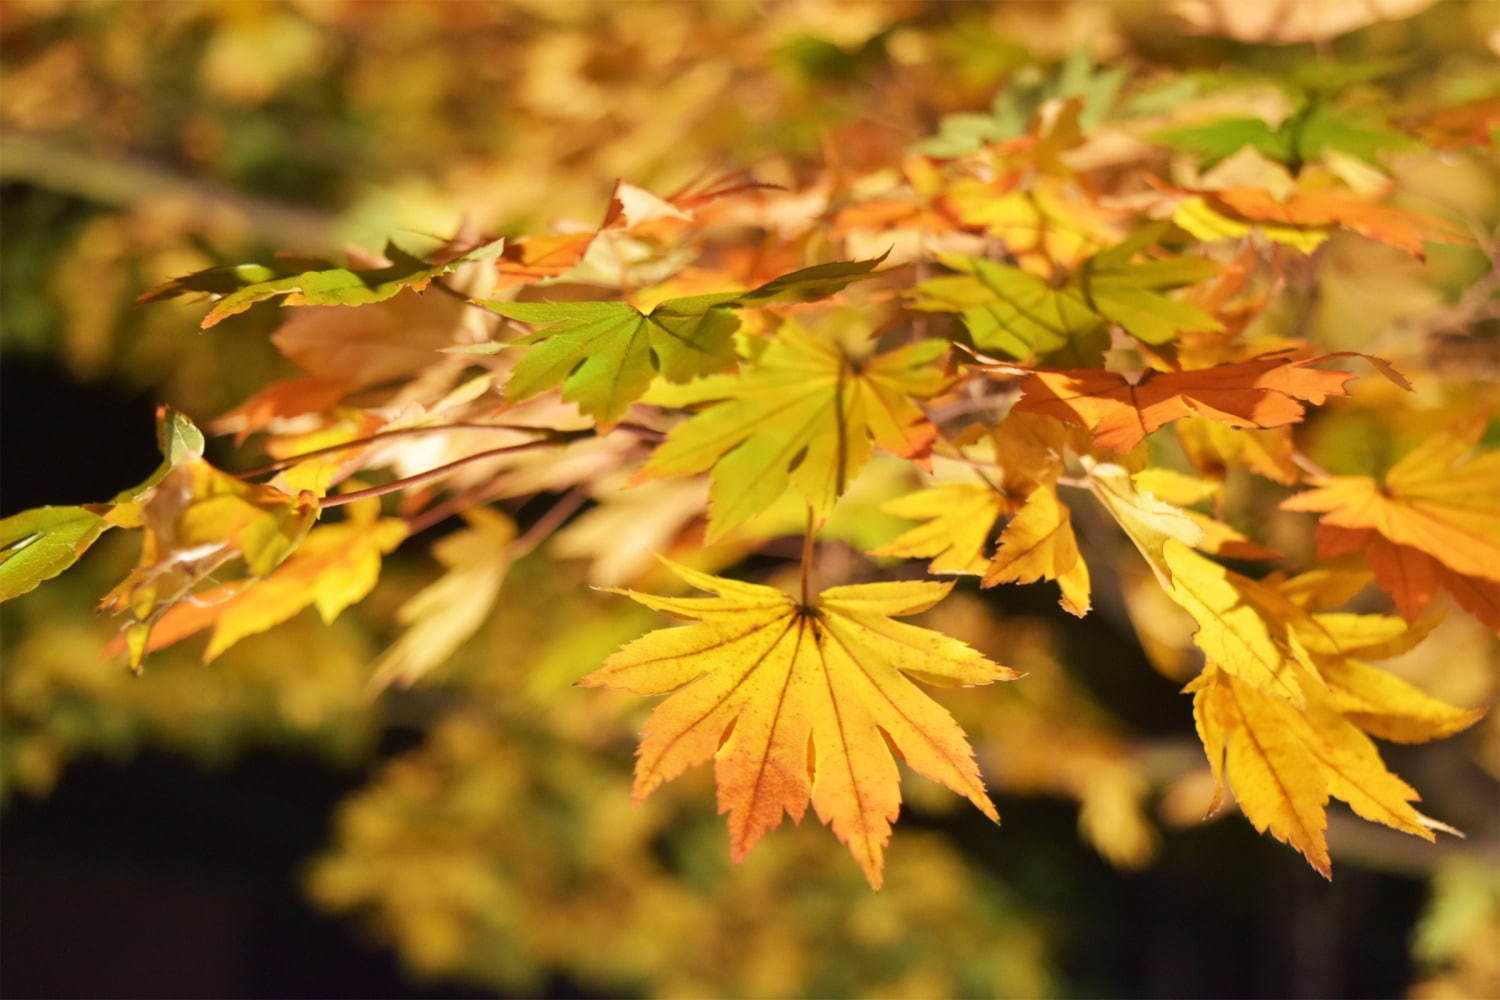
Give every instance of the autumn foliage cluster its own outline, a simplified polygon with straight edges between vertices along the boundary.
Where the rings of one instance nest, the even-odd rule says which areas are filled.
[[[596,633],[510,674],[505,684],[584,707],[566,727],[578,760],[532,774],[514,749],[494,782],[568,782],[589,769],[590,727],[631,719],[638,701],[567,687],[618,689],[653,700],[635,751],[634,800],[706,764],[735,862],[811,811],[846,847],[871,887],[880,888],[902,800],[900,765],[947,787],[997,823],[985,770],[1079,798],[1086,832],[1122,865],[1144,862],[1154,836],[1139,811],[1146,784],[1122,747],[1065,705],[1033,625],[975,618],[978,592],[1004,606],[1016,587],[1040,583],[1057,598],[1052,628],[1099,613],[1131,623],[1155,668],[1181,686],[1208,775],[1175,791],[1195,818],[1235,803],[1246,819],[1330,876],[1329,803],[1426,842],[1459,832],[1384,760],[1379,744],[1440,741],[1484,717],[1482,698],[1449,703],[1382,661],[1407,662],[1443,626],[1500,634],[1500,451],[1494,450],[1495,197],[1445,200],[1443,169],[1493,171],[1500,110],[1493,88],[1403,89],[1402,65],[1370,59],[1277,73],[1184,71],[1138,55],[1100,62],[1078,47],[1057,58],[1007,57],[988,108],[941,109],[917,135],[864,116],[825,124],[794,153],[699,168],[669,185],[626,176],[583,219],[540,216],[502,236],[478,214],[441,239],[398,233],[381,250],[220,263],[145,288],[141,310],[196,308],[208,339],[254,316],[274,316],[270,341],[293,367],[223,414],[158,413],[160,468],[108,500],[29,510],[0,521],[0,591],[7,600],[47,586],[105,536],[136,535],[138,555],[100,602],[119,627],[110,653],[149,676],[159,650],[193,643],[207,661],[312,609],[329,624],[376,591],[383,565],[400,547],[428,547],[441,572],[379,612],[399,630],[355,677],[367,694],[445,684],[445,665],[499,612]],[[1283,39],[1207,3],[1178,5],[1190,32],[1268,46],[1324,41],[1360,24],[1282,25]],[[961,34],[929,11],[902,23],[894,5],[877,35],[895,59],[931,67]],[[462,761],[498,737],[469,721],[446,727],[425,753]],[[517,588],[514,577],[538,553],[582,567],[568,582]],[[320,871],[317,891],[334,900],[362,898],[353,868],[336,860]],[[1025,778],[1025,732],[1080,726]],[[1377,293],[1346,335],[1335,320],[1362,312],[1362,288],[1388,280],[1423,292],[1392,308]],[[1002,682],[1036,703],[1000,709],[975,687]],[[540,603],[586,601],[579,625]],[[632,602],[659,614],[596,620]],[[979,760],[959,719],[986,733]],[[351,837],[381,837],[373,812]],[[621,849],[601,826],[599,856]]]

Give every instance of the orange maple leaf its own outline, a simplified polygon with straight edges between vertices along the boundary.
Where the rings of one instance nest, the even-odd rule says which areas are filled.
[[[1015,411],[1041,413],[1090,430],[1096,445],[1121,453],[1130,451],[1150,433],[1171,422],[1190,416],[1202,416],[1229,426],[1271,428],[1295,423],[1304,418],[1306,404],[1321,405],[1330,397],[1347,395],[1346,383],[1356,377],[1352,371],[1313,369],[1310,365],[1342,354],[1296,359],[1292,351],[1282,351],[1248,360],[1188,371],[1149,372],[1134,384],[1118,373],[1094,369],[1032,370],[1000,365],[991,370],[1028,373],[1021,385],[1024,396],[1014,407]],[[1368,359],[1397,383],[1409,388],[1405,380],[1382,360]]]
[[[1325,558],[1363,550],[1376,579],[1392,596],[1404,617],[1411,621],[1428,606],[1440,586],[1450,591],[1460,605],[1491,627],[1500,630],[1500,482],[1500,450],[1461,462],[1483,433],[1488,418],[1482,414],[1443,434],[1435,435],[1392,467],[1381,482],[1366,476],[1331,476],[1312,479],[1313,488],[1285,500],[1282,509],[1320,512],[1319,551]]]
[[[692,766],[714,758],[720,812],[729,814],[732,856],[737,862],[788,813],[799,822],[810,804],[851,851],[874,887],[881,884],[884,849],[900,806],[900,784],[892,747],[911,768],[957,791],[998,822],[965,735],[948,713],[911,683],[909,677],[944,686],[977,685],[1020,676],[953,638],[892,620],[928,609],[948,594],[952,584],[918,581],[888,582],[834,587],[804,605],[778,589],[711,576],[668,563],[687,582],[715,598],[670,598],[625,591],[639,603],[698,623],[652,632],[628,644],[580,683],[670,696],[650,715],[638,753],[634,791],[637,801]]]
[[[1338,226],[1406,251],[1420,259],[1425,257],[1424,241],[1469,243],[1468,237],[1451,224],[1443,220],[1345,194],[1321,191],[1298,191],[1285,200],[1279,200],[1268,191],[1260,188],[1236,188],[1227,190],[1198,192],[1217,211],[1252,222],[1266,222],[1280,225],[1317,228]]]

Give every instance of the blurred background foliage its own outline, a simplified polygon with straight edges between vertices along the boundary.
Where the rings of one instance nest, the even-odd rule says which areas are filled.
[[[169,648],[137,679],[101,654],[112,630],[87,611],[133,556],[111,535],[78,571],[3,609],[6,992],[174,994],[171,962],[94,962],[110,932],[63,934],[106,882],[85,860],[118,824],[117,865],[189,865],[204,894],[234,868],[255,871],[345,922],[315,940],[364,940],[398,955],[406,985],[360,945],[331,945],[316,991],[658,996],[1493,995],[1500,991],[1500,826],[1495,812],[1500,740],[1493,716],[1456,739],[1391,754],[1429,798],[1424,808],[1470,833],[1432,847],[1331,816],[1339,876],[1331,887],[1237,818],[1203,824],[1210,784],[1179,686],[1190,670],[1181,617],[1130,558],[1099,566],[1099,614],[1064,624],[1037,587],[952,598],[928,622],[1029,673],[1026,682],[946,701],[974,739],[1007,823],[998,833],[930,787],[913,783],[883,891],[874,895],[823,830],[783,830],[731,869],[706,774],[690,775],[636,810],[628,804],[630,745],[644,708],[632,698],[574,690],[571,683],[653,620],[637,606],[591,590],[565,542],[526,557],[510,574],[491,620],[423,687],[371,697],[370,667],[395,635],[395,609],[436,574],[428,557],[397,553],[374,595],[329,627],[306,614],[204,666],[193,649]],[[291,369],[268,341],[275,311],[255,309],[200,335],[194,305],[135,306],[139,292],[177,273],[276,253],[378,247],[388,233],[450,234],[462,219],[496,235],[537,231],[556,219],[596,219],[617,177],[659,192],[739,168],[796,184],[825,156],[866,171],[926,142],[945,149],[1005,136],[1049,92],[1169,124],[1182,103],[1279,113],[1309,92],[1335,97],[1342,108],[1412,118],[1499,94],[1500,7],[1486,2],[1307,0],[1279,19],[1256,15],[1279,5],[1195,0],[1108,3],[740,2],[234,0],[154,3],[14,0],[0,7],[0,320],[5,364],[4,510],[101,498],[152,467],[149,398],[208,419]],[[1470,404],[1493,392],[1500,366],[1500,319],[1462,299],[1490,266],[1483,253],[1435,247],[1426,263],[1359,239],[1334,238],[1289,324],[1329,347],[1370,351],[1463,375]],[[1374,387],[1310,423],[1310,453],[1334,472],[1376,471],[1434,427],[1419,407],[1394,420]],[[1390,160],[1409,198],[1475,219],[1492,242],[1500,195],[1493,142],[1474,151],[1409,150]],[[1495,640],[1458,615],[1392,668],[1448,702],[1476,707],[1496,700]],[[229,827],[257,828],[256,767],[290,780],[274,798],[303,858],[222,833],[156,838],[205,807]],[[1229,519],[1294,556],[1311,553],[1311,533],[1258,496],[1275,486],[1232,480]],[[243,955],[202,972],[201,986],[222,995],[314,990],[294,972],[246,971]],[[141,903],[107,910],[207,940],[210,928],[143,882]],[[70,766],[118,793],[69,798]],[[183,797],[128,794],[164,772]],[[1094,546],[1112,549],[1106,525],[1082,523]],[[237,939],[261,963],[291,960]],[[177,756],[212,776],[185,780]]]

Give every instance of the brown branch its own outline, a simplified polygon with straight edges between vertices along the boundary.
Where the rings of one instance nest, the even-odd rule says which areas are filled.
[[[523,534],[511,544],[511,559],[519,559],[533,551],[557,530],[579,509],[588,501],[590,495],[586,485],[580,484],[573,487],[551,507]]]
[[[240,478],[248,478],[283,470],[301,461],[323,455],[361,448],[376,442],[394,438],[460,430],[489,430],[530,431],[539,433],[538,441],[564,443],[560,438],[571,440],[567,435],[584,436],[593,432],[560,432],[549,429],[478,423],[460,423],[403,428],[378,432],[369,436],[281,458],[259,467],[235,474]]]
[[[438,467],[381,485],[325,498],[321,505],[324,509],[340,506],[360,500],[390,494],[439,476],[470,463],[485,459],[557,443],[551,440],[543,439],[493,449],[473,454]]]

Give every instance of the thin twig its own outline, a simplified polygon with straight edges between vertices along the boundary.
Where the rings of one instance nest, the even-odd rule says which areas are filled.
[[[513,542],[511,548],[511,557],[517,560],[532,552],[558,529],[580,508],[589,500],[590,494],[586,484],[578,484],[573,487],[556,502],[524,533]]]
[[[558,432],[543,428],[533,428],[491,424],[458,422],[449,424],[402,428],[378,432],[369,436],[281,458],[259,467],[237,473],[238,478],[248,478],[280,471],[307,459],[348,450],[354,450],[380,441],[394,438],[460,430],[487,430],[532,431],[540,433],[539,441],[550,440],[552,435],[571,432]]]
[[[408,538],[416,535],[452,516],[470,508],[489,501],[497,491],[497,480],[492,479],[473,486],[456,494],[441,502],[434,505],[407,519],[406,529]]]
[[[381,485],[325,498],[321,505],[324,509],[339,506],[369,498],[386,495],[439,476],[467,464],[484,459],[553,444],[552,440],[542,439],[489,450],[473,454],[438,467]]]
[[[1329,478],[1330,473],[1299,450],[1292,450],[1290,457],[1292,462],[1305,472],[1317,478]]]

